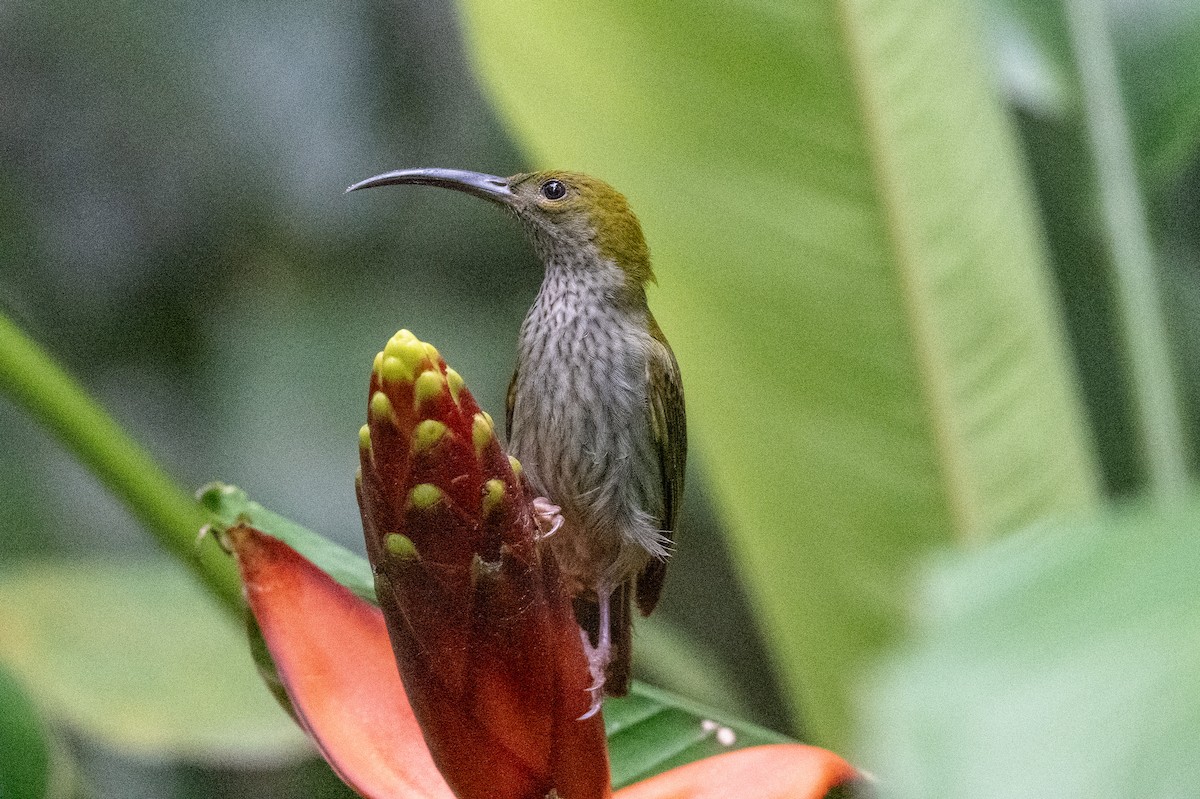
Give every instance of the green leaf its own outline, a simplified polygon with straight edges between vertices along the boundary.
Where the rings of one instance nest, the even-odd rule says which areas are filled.
[[[1143,204],[1127,117],[1122,103],[1110,32],[1103,6],[1091,0],[1063,0],[1080,84],[1088,142],[1096,172],[1097,202],[1112,263],[1116,318],[1121,334],[1122,351],[1127,358],[1140,455],[1147,472],[1146,489],[1156,497],[1179,497],[1187,490],[1188,468],[1183,439],[1183,426],[1165,328],[1155,256]]]
[[[605,700],[604,712],[614,790],[678,766],[724,752],[756,745],[791,742],[787,737],[746,722],[730,720],[724,713],[712,710],[673,694],[635,682],[630,694],[622,698]]]
[[[1112,32],[1120,61],[1121,80],[1141,169],[1147,179],[1160,182],[1173,179],[1195,158],[1200,140],[1200,23],[1200,5],[1188,0],[1159,0],[1147,3],[1118,3],[1110,14]]]
[[[51,749],[47,733],[34,708],[7,670],[0,668],[0,754],[0,797],[12,797],[16,799],[40,799],[47,796],[51,763]]]
[[[357,595],[372,602],[376,602],[373,577],[370,564],[360,556],[249,499],[244,490],[227,484],[211,483],[198,491],[200,504],[217,518],[213,525],[218,534],[232,525],[243,522],[283,541]]]
[[[1195,589],[1200,567],[1200,502],[1193,498],[1186,507],[1159,509],[1145,505],[1118,508],[1095,518],[1045,523],[968,556],[948,557],[935,564],[923,582],[916,640],[891,657],[863,702],[863,730],[869,730],[861,765],[876,772],[894,797],[968,796],[972,797],[1051,796],[1062,799],[1104,796],[1160,797],[1194,795],[1200,755],[1195,743],[1200,733],[1200,593]]]
[[[746,707],[744,698],[728,670],[715,653],[698,642],[684,630],[657,616],[637,620],[633,658],[633,671],[638,677],[671,692],[683,694],[704,705],[737,713]]]
[[[1195,69],[1174,70],[1159,61],[1172,49],[1161,41],[1142,55],[1129,54],[1130,39],[1153,39],[1149,32],[1200,40],[1200,28],[1189,33],[1189,16],[1200,22],[1192,4],[1167,2],[1112,5],[1107,21],[1102,14],[1106,3],[1034,2],[1027,0],[994,0],[987,6],[999,28],[1021,31],[1026,41],[1026,62],[1054,61],[1073,89],[1071,108],[1058,114],[1039,112],[1018,115],[1034,185],[1037,189],[1092,428],[1110,492],[1128,496],[1142,484],[1165,493],[1185,484],[1183,443],[1173,381],[1188,371],[1170,368],[1167,332],[1186,333],[1186,324],[1167,329],[1160,323],[1161,286],[1170,276],[1155,268],[1153,251],[1168,252],[1160,238],[1171,226],[1163,217],[1178,181],[1163,181],[1186,163],[1177,157],[1169,175],[1151,175],[1142,141],[1149,124],[1138,109],[1155,87],[1175,91],[1182,75],[1190,87]],[[1149,240],[1137,172],[1146,188],[1157,245]],[[1129,70],[1146,68],[1158,74],[1131,80]],[[1127,127],[1139,152],[1136,170]],[[1115,60],[1122,69],[1120,85],[1112,67]],[[1173,110],[1189,106],[1181,97],[1180,104],[1169,103]],[[1176,209],[1164,215],[1184,219]]]
[[[1200,140],[1200,57],[1200,5],[1186,0],[1157,0],[1141,3],[1106,0],[1107,14],[1119,64],[1120,81],[1143,179],[1157,183],[1175,177],[1195,154]],[[1033,102],[1039,106],[1058,105],[1062,113],[1082,125],[1082,106],[1072,74],[1075,70],[1062,3],[1037,0],[990,0],[986,5],[1002,55],[1006,49],[1020,51],[1008,59],[1002,57],[1001,77],[1012,94],[1023,95],[1030,68],[1053,79],[1038,81],[1053,93],[1069,95],[1070,100],[1058,103]]]
[[[1152,493],[1167,494],[1186,490],[1187,468],[1181,417],[1161,305],[1158,271],[1143,202],[1134,139],[1146,123],[1129,111],[1148,87],[1120,80],[1114,43],[1130,36],[1122,18],[1158,13],[1123,8],[1106,17],[1104,3],[1076,0],[1039,4],[1012,0],[994,3],[996,9],[1021,16],[1062,62],[1076,94],[1071,113],[1058,120],[1031,114],[1022,120],[1032,173],[1041,197],[1050,247],[1054,256],[1097,442],[1111,488],[1125,494],[1142,481]]]
[[[835,746],[848,740],[849,688],[860,665],[902,630],[906,575],[911,563],[933,548],[975,545],[1051,512],[1087,506],[1097,494],[1094,466],[1079,416],[1036,228],[1010,137],[960,5],[932,0],[788,3],[738,2],[700,8],[666,2],[463,0],[464,17],[482,77],[501,111],[542,164],[583,169],[606,178],[625,191],[644,222],[662,286],[650,300],[678,354],[688,396],[690,429],[730,519],[744,573],[795,706],[819,739]]]
[[[179,757],[197,761],[261,765],[289,761],[309,751],[303,735],[263,689],[251,662],[243,632],[227,619],[183,568],[169,561],[104,562],[27,564],[0,576],[0,606],[5,623],[0,624],[0,660],[7,663],[47,714],[124,752],[147,757]]]

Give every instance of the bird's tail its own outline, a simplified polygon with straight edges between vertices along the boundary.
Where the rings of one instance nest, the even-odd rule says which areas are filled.
[[[632,640],[632,581],[626,581],[612,595],[609,621],[611,642],[611,657],[606,669],[605,693],[610,696],[625,696],[629,691],[631,678]]]

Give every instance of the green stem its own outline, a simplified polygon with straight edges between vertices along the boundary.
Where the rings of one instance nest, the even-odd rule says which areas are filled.
[[[167,550],[189,565],[205,585],[231,610],[241,608],[240,585],[233,560],[211,542],[197,542],[199,530],[211,520],[193,497],[169,478],[148,454],[39,346],[24,335],[10,320],[0,314],[0,392],[4,392],[42,423],[123,501]]]
[[[1133,150],[1122,103],[1113,50],[1105,16],[1105,4],[1096,0],[1065,0],[1064,6],[1080,82],[1089,141],[1094,162],[1109,249],[1114,268],[1118,321],[1128,361],[1141,451],[1151,494],[1161,500],[1183,496],[1187,483],[1187,465],[1180,413],[1156,277],[1155,262],[1134,162]]]

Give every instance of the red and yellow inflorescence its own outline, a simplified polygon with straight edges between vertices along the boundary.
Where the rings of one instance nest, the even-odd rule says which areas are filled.
[[[599,715],[581,720],[590,708],[590,676],[578,628],[552,556],[541,550],[528,487],[515,460],[506,456],[496,437],[493,423],[434,347],[401,330],[376,357],[370,381],[367,423],[360,432],[359,502],[378,595],[407,694],[439,768],[459,797],[545,797],[553,793],[574,799],[607,796],[609,782],[603,723]]]

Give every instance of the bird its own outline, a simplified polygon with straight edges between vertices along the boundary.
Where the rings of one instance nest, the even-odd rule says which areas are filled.
[[[579,172],[553,170],[524,173],[506,177],[455,169],[421,168],[390,171],[353,184],[346,192],[391,185],[428,185],[456,190],[496,203],[516,217],[545,270],[541,287],[519,331],[517,364],[507,394],[506,432],[509,450],[539,497],[535,504],[541,514],[555,516],[546,536],[574,605],[593,679],[593,714],[603,695],[625,695],[630,687],[632,606],[648,616],[658,603],[675,537],[684,485],[687,443],[684,395],[678,361],[647,304],[646,285],[656,282],[642,228],[624,196],[606,182]]]

